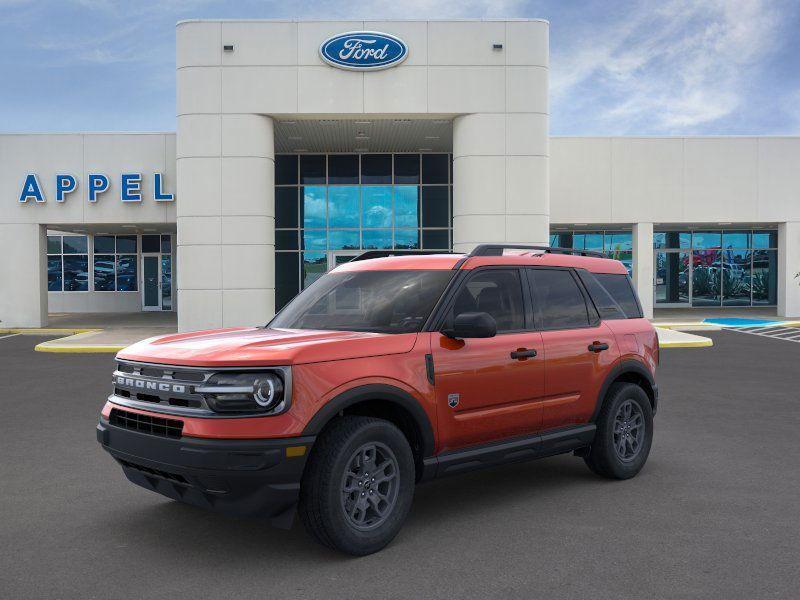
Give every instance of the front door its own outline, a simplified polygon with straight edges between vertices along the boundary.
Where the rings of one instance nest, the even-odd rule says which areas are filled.
[[[157,311],[162,310],[162,297],[161,290],[162,286],[161,277],[161,254],[153,254],[151,255],[142,255],[142,277],[143,281],[142,292],[142,307],[143,311]]]
[[[434,363],[436,400],[442,450],[449,450],[506,437],[530,434],[540,430],[542,419],[542,403],[544,392],[544,355],[541,334],[531,330],[533,325],[528,301],[521,284],[521,271],[516,268],[475,270],[459,289],[445,319],[445,327],[449,326],[456,315],[465,312],[487,312],[497,322],[497,335],[491,338],[455,340],[434,331],[431,337],[431,351]],[[526,355],[511,355],[520,351],[528,351]],[[536,356],[530,357],[531,351],[536,351]]]

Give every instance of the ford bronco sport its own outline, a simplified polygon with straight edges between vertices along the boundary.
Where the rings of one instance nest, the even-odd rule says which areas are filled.
[[[378,551],[395,537],[409,512],[416,482],[496,464],[573,452],[597,475],[617,479],[633,478],[643,466],[650,451],[658,394],[654,378],[659,351],[656,333],[643,314],[623,264],[588,252],[544,247],[481,245],[469,254],[377,256],[390,253],[368,252],[326,274],[296,297],[266,327],[236,328],[161,336],[134,344],[118,354],[112,394],[102,410],[96,437],[132,482],[174,499],[236,515],[270,518],[275,525],[288,527],[297,511],[308,531],[324,545],[358,556]]]

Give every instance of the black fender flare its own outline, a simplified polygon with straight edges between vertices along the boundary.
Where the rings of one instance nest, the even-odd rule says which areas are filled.
[[[653,406],[654,415],[657,407],[657,387],[653,375],[644,364],[636,360],[628,359],[621,361],[614,366],[606,377],[599,391],[596,401],[596,405],[591,418],[589,422],[595,422],[599,415],[604,400],[607,394],[609,389],[616,379],[625,374],[632,373],[642,377],[647,381],[651,388],[653,393],[651,399]]]
[[[337,413],[355,404],[366,401],[382,400],[395,404],[404,409],[409,413],[415,422],[421,435],[423,447],[423,457],[432,456],[435,446],[435,440],[433,428],[427,414],[417,399],[407,392],[397,387],[386,384],[366,384],[349,389],[336,396],[326,403],[312,418],[303,431],[302,435],[318,435],[328,422],[335,417]]]

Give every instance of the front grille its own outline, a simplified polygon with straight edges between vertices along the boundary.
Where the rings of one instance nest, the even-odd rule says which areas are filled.
[[[188,481],[182,475],[168,472],[133,463],[123,459],[118,459],[119,462],[125,467],[139,471],[146,474],[155,476],[175,482],[188,485]]]
[[[113,408],[111,411],[109,421],[111,425],[139,432],[161,437],[172,438],[181,438],[183,426],[183,421],[175,419],[161,418]]]

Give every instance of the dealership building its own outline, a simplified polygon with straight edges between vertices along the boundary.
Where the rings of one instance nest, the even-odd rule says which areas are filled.
[[[548,22],[537,20],[467,20],[463,21],[188,21],[177,24],[177,133],[0,134],[0,230],[5,250],[0,256],[0,327],[46,326],[49,313],[176,311],[180,330],[263,324],[298,292],[328,270],[368,249],[468,250],[481,242],[555,245],[603,252],[627,265],[647,315],[659,308],[748,308],[800,317],[800,183],[800,137],[550,137],[548,133]]]

